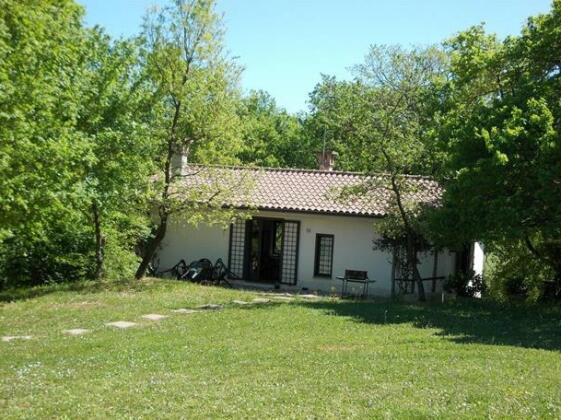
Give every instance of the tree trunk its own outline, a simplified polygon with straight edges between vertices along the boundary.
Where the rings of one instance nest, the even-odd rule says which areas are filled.
[[[406,238],[407,242],[406,247],[406,252],[407,262],[410,272],[418,286],[418,291],[419,301],[425,301],[426,299],[423,282],[418,270],[417,261],[417,248],[415,242],[414,232],[409,220],[403,204],[400,189],[396,181],[397,173],[393,172],[391,176],[391,181],[392,189],[395,195],[398,208],[406,233]],[[388,154],[383,150],[382,150],[386,159],[391,166],[391,160]],[[413,284],[413,290],[414,288],[414,282]]]
[[[169,216],[169,210],[168,206],[170,188],[173,178],[171,163],[173,155],[176,151],[176,132],[182,105],[181,101],[177,100],[174,106],[174,114],[170,130],[170,134],[167,143],[167,149],[166,158],[164,164],[164,183],[161,198],[161,202],[159,210],[160,221],[155,233],[154,237],[150,240],[148,245],[144,252],[142,260],[135,274],[135,279],[140,279],[144,277],[149,266],[158,248],[165,236],[167,229],[167,224]],[[184,78],[183,84],[186,82]]]
[[[97,281],[102,278],[104,273],[104,261],[105,241],[105,237],[102,232],[101,223],[98,204],[94,201],[92,204],[92,210],[94,226],[95,236],[95,266],[94,277]]]
[[[418,293],[419,301],[426,301],[426,297],[423,282],[418,269],[417,260],[417,251],[413,234],[409,231],[407,234],[407,261],[411,275],[413,276],[413,280],[417,283],[418,289]]]
[[[155,232],[154,237],[150,240],[148,245],[145,251],[141,262],[136,272],[135,277],[136,279],[140,279],[144,277],[149,266],[158,248],[165,236],[167,229],[168,213],[163,213],[160,218],[160,222]]]

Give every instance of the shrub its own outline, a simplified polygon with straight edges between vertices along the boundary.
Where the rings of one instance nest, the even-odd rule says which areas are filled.
[[[553,278],[553,273],[551,269],[536,259],[522,243],[512,243],[493,247],[487,256],[486,273],[486,280],[490,287],[490,292],[492,296],[501,300],[510,299],[522,299],[535,302],[541,299],[544,294],[544,285]]]
[[[444,285],[444,289],[449,292],[455,292],[458,296],[471,297],[481,296],[486,290],[486,286],[481,275],[477,275],[472,271],[465,273],[457,273],[450,276]]]

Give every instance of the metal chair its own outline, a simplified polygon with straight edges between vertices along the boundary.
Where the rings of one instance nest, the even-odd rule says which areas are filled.
[[[338,276],[336,278],[342,281],[342,291],[341,296],[344,297],[347,293],[349,283],[359,284],[362,285],[362,293],[360,296],[367,299],[368,295],[369,284],[375,282],[375,280],[370,280],[368,277],[367,271],[353,270],[346,269],[344,277]]]

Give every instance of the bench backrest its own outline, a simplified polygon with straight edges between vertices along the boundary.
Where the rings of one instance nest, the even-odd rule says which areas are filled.
[[[367,280],[368,278],[367,271],[351,270],[346,269],[348,270],[345,270],[345,277],[346,279],[359,280]]]

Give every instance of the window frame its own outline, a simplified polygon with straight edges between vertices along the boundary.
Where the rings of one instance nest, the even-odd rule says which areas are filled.
[[[329,234],[317,233],[316,236],[315,247],[314,270],[314,277],[332,278],[333,274],[333,266],[334,244],[334,234]],[[325,237],[331,239],[331,252],[329,258],[329,274],[321,273],[319,271],[319,264],[321,243],[322,243],[321,239]]]

